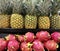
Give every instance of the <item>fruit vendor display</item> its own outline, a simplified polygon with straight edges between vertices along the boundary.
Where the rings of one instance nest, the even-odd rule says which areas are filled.
[[[9,34],[5,36],[6,35],[2,35],[6,37],[2,37],[1,35],[0,40],[0,51],[47,51],[45,50],[50,51],[58,51],[58,48],[60,48],[59,45],[60,47],[60,32],[54,31],[56,32],[51,33],[50,30],[50,28],[52,32],[52,29],[60,29],[60,0],[0,0],[0,27],[2,30],[6,28],[9,28],[9,31],[12,32],[16,33],[15,32],[14,30],[17,30],[18,31],[17,34]],[[24,33],[25,30],[28,30],[29,29],[32,31],[30,32],[26,32]],[[25,34],[23,35],[24,34],[18,34],[19,32],[20,33],[20,29],[23,31],[21,32]],[[34,33],[34,30],[37,30],[37,31],[39,32],[36,32]],[[12,29],[14,29],[13,31],[11,30],[10,31],[10,27]],[[42,29],[43,29],[46,31],[41,30]],[[41,29],[40,30],[42,31],[39,31],[38,30]],[[48,29],[47,32],[46,29],[47,29]],[[31,29],[35,29],[33,30]],[[8,30],[7,31],[8,33]]]
[[[23,28],[24,24],[24,20],[22,15],[17,14],[13,14],[12,13],[10,22],[11,28],[21,28],[19,29]]]
[[[9,51],[20,51],[18,50],[23,51],[46,51],[44,50],[51,51],[57,51],[58,47],[59,49],[59,44],[57,43],[60,43],[60,38],[59,40],[60,36],[60,32],[55,32],[51,33],[51,36],[49,32],[45,31],[40,31],[36,33],[36,35],[33,34],[35,33],[29,32],[25,33],[25,35],[21,35],[17,34],[13,35],[14,34],[10,34],[5,37],[5,40],[4,38],[0,38],[0,51],[6,50]],[[7,38],[6,39],[6,37],[7,37]]]
[[[50,1],[44,0],[16,0],[18,1],[14,0],[0,0],[0,20],[1,18],[0,23],[0,28],[14,28],[18,29],[16,28],[21,29],[23,28],[28,29],[37,29],[35,28],[44,29],[50,29],[48,28],[56,29],[60,29],[60,14],[58,11],[60,10],[60,1],[58,0],[48,0]],[[11,14],[11,18],[9,18],[9,14],[10,16]],[[50,18],[49,20],[49,16],[51,16]],[[8,16],[6,16],[7,14]],[[57,13],[58,12],[58,15]]]

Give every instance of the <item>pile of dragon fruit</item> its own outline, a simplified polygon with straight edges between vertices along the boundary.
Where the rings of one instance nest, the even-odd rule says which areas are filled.
[[[39,31],[41,32],[37,32],[36,35],[34,33],[30,32],[25,33],[25,35],[21,35],[15,34],[16,35],[10,34],[8,35],[4,38],[0,38],[0,51],[5,51],[3,50],[7,49],[7,51],[19,51],[17,50],[22,51],[46,51],[45,49],[47,49],[47,51],[52,51],[56,51],[59,47],[59,45],[58,45],[60,42],[60,32],[54,32],[50,34],[49,32],[45,31]]]

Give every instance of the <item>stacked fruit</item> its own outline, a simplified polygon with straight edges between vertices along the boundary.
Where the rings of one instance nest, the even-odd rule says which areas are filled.
[[[17,51],[20,50],[20,51],[45,51],[46,48],[48,51],[56,51],[59,46],[58,43],[60,43],[60,32],[54,32],[54,33],[52,33],[50,36],[49,32],[46,31],[41,31],[36,33],[36,36],[34,35],[34,33],[31,32],[27,32],[25,35],[18,35],[17,33],[16,35],[10,34],[5,37],[5,39],[4,38],[0,38],[0,51],[4,51],[5,49],[7,49],[7,51]],[[6,39],[6,40],[5,40]]]

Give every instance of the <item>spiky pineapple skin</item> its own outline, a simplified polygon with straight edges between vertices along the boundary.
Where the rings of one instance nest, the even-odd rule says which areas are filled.
[[[12,14],[10,22],[11,28],[18,28],[22,29],[23,27],[23,21],[24,23],[23,18],[23,16],[18,14]]]
[[[10,15],[8,15],[0,14],[0,28],[9,28],[9,25]]]
[[[25,28],[28,29],[36,29],[37,23],[37,17],[36,16],[26,15],[25,18]]]
[[[51,28],[56,29],[60,29],[60,15],[55,15],[50,18],[51,22]]]
[[[38,18],[38,27],[41,29],[49,29],[50,27],[50,20],[48,16],[42,16]]]

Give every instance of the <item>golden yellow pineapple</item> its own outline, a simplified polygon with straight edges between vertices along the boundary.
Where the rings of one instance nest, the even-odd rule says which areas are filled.
[[[36,29],[37,23],[37,17],[36,16],[26,15],[25,18],[25,28],[28,29]]]
[[[8,28],[9,27],[10,15],[6,15],[2,14],[4,15],[0,14],[0,28]]]
[[[50,20],[48,16],[42,16],[38,18],[38,27],[41,29],[49,29],[50,27]]]
[[[23,19],[22,15],[17,14],[13,14],[12,13],[10,22],[11,28],[23,28]]]
[[[51,21],[51,28],[56,29],[60,29],[60,15],[56,14],[57,15],[52,15],[54,16],[50,17]]]

